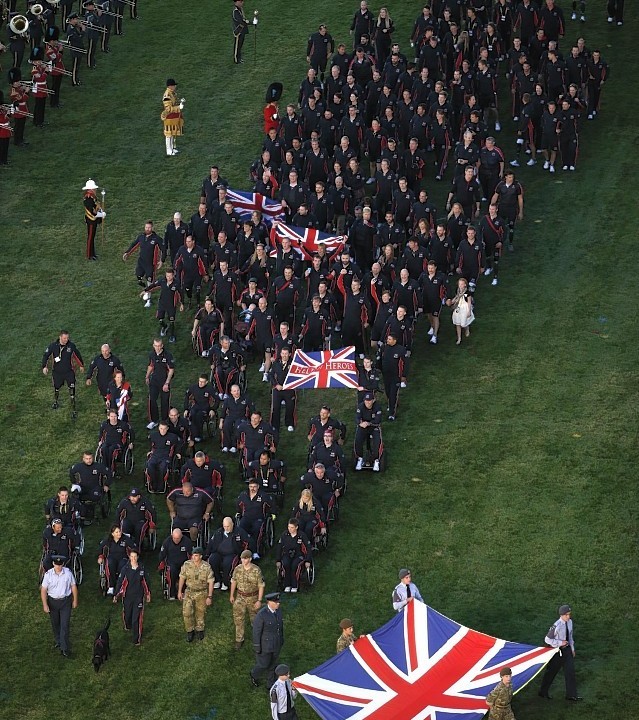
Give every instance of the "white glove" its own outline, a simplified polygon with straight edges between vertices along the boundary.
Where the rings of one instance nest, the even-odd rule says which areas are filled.
[[[518,138],[516,142],[517,145],[523,145],[524,143],[524,139],[522,138]]]
[[[181,102],[178,107],[179,107],[179,110],[182,111],[184,107],[184,103]]]
[[[71,491],[72,493],[79,492],[77,493],[81,492],[81,486],[77,484],[72,484],[71,487]]]
[[[96,215],[97,218],[104,218],[106,217],[106,213],[103,211],[98,211]]]

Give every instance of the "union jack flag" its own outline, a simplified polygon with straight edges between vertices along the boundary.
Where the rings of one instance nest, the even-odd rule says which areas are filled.
[[[251,218],[251,213],[255,210],[261,211],[265,223],[270,226],[274,221],[284,219],[285,215],[281,203],[272,200],[258,193],[251,193],[227,189],[227,197],[233,204],[234,209],[242,220]]]
[[[301,350],[296,350],[284,384],[283,389],[353,388],[358,389],[358,374],[355,359],[355,346],[350,346],[342,349],[313,352],[305,352]]]
[[[319,245],[324,244],[329,255],[341,252],[345,243],[345,237],[321,232],[316,229],[308,229],[285,224],[281,222],[274,222],[271,228],[270,239],[274,248],[277,248],[277,244],[285,237],[289,238],[293,246],[302,259],[307,260],[311,260]]]
[[[531,646],[498,639],[460,625],[417,600],[413,600],[391,621],[373,633],[357,640],[354,644],[317,668],[295,679],[293,683],[322,719],[333,720],[480,720],[487,712],[485,697],[500,681],[499,670],[506,666],[511,667],[513,688],[516,693],[534,678],[557,650],[553,648]]]

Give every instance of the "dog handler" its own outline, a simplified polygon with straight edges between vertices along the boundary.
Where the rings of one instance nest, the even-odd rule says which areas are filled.
[[[57,555],[52,558],[54,567],[46,572],[43,579],[40,592],[44,612],[49,614],[54,636],[54,649],[60,649],[62,656],[66,658],[70,658],[69,635],[71,610],[78,607],[78,593],[75,579],[71,571],[64,566],[66,558]]]

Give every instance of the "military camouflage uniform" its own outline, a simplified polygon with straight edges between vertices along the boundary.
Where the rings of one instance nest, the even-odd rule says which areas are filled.
[[[234,570],[231,579],[232,584],[235,583],[235,598],[232,611],[235,628],[235,636],[236,642],[243,642],[246,612],[248,611],[250,621],[252,625],[258,609],[255,608],[255,603],[259,598],[259,590],[265,586],[262,572],[259,567],[251,563],[246,569],[241,563]]]
[[[355,638],[353,634],[349,635],[342,633],[338,639],[336,645],[336,649],[337,653],[338,653],[346,649],[355,642]]]
[[[206,602],[208,595],[208,583],[214,579],[213,572],[208,562],[203,561],[197,567],[193,560],[187,560],[182,566],[179,577],[185,579],[186,589],[183,596],[183,604],[182,608],[186,632],[203,631],[205,626]]]
[[[491,705],[489,716],[490,720],[515,720],[511,707],[511,703],[513,695],[512,685],[505,685],[502,681],[488,694],[486,701]]]

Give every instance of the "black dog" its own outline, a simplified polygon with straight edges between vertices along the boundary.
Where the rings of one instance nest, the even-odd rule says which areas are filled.
[[[109,618],[104,628],[97,633],[93,645],[93,657],[92,662],[96,673],[99,671],[103,663],[107,660],[110,655],[109,635],[108,630],[110,626],[110,618]]]

